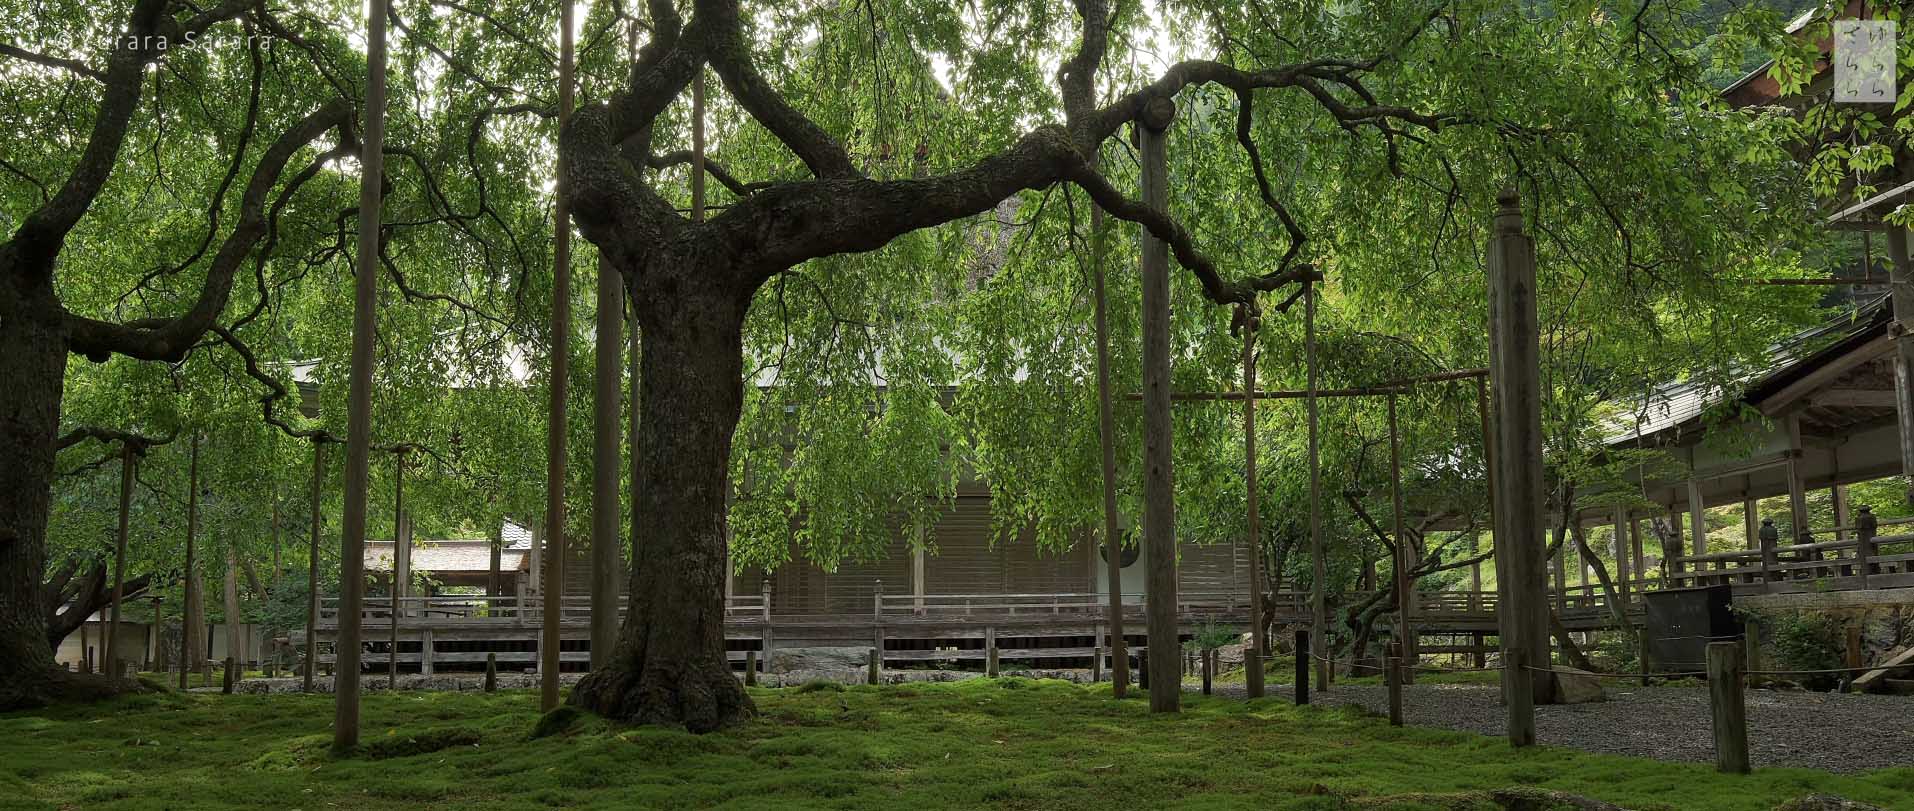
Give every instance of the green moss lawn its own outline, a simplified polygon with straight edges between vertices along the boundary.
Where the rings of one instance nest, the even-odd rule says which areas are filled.
[[[1746,811],[1819,790],[1891,808],[1914,809],[1914,767],[1849,777],[1781,768],[1733,778],[1707,768],[1551,749],[1514,752],[1497,739],[1426,729],[1395,729],[1350,709],[1294,708],[1280,698],[1245,702],[1189,696],[1181,716],[1152,716],[1140,700],[1112,701],[1105,688],[1019,679],[976,680],[954,684],[753,691],[761,717],[733,731],[704,736],[647,728],[620,728],[586,717],[551,738],[527,737],[539,718],[532,693],[417,693],[369,695],[365,703],[365,750],[348,759],[329,756],[330,697],[145,694],[102,705],[0,716],[0,809],[406,809],[633,808],[1063,809],[1489,809],[1466,793],[1518,785],[1559,789],[1643,809]]]

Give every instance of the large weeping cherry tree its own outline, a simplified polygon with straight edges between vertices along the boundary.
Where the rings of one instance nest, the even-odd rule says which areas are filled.
[[[626,281],[643,342],[635,514],[645,530],[634,547],[629,609],[614,654],[572,692],[573,703],[609,717],[710,731],[747,716],[753,708],[724,659],[723,622],[727,464],[743,401],[742,332],[748,307],[761,286],[803,262],[879,249],[905,234],[979,214],[1022,191],[1072,183],[1104,210],[1161,238],[1214,304],[1257,304],[1257,293],[1287,289],[1286,306],[1318,272],[1302,258],[1303,234],[1269,185],[1250,131],[1258,91],[1301,92],[1345,130],[1371,129],[1391,137],[1458,124],[1454,117],[1379,103],[1363,84],[1364,76],[1391,57],[1386,53],[1248,69],[1203,59],[1175,64],[1154,81],[1098,106],[1097,79],[1113,34],[1110,4],[1097,0],[1076,2],[1080,39],[1056,75],[1064,120],[1037,125],[1001,151],[947,174],[886,181],[865,176],[840,141],[790,103],[759,71],[739,0],[697,0],[685,18],[669,0],[651,0],[652,39],[637,54],[626,85],[604,102],[585,106],[563,123],[560,142],[577,226]],[[1122,193],[1100,173],[1092,156],[1127,124],[1142,121],[1161,128],[1167,102],[1186,86],[1213,84],[1233,92],[1240,107],[1239,142],[1258,179],[1263,201],[1289,236],[1285,257],[1266,272],[1227,279],[1178,221]],[[714,169],[713,175],[740,199],[703,223],[682,216],[643,171],[664,161],[651,154],[652,127],[706,66],[715,73],[732,101],[800,160],[810,176],[800,181],[747,184]]]
[[[39,594],[46,561],[47,516],[56,455],[67,357],[71,352],[100,363],[115,355],[142,360],[178,362],[211,330],[228,302],[236,276],[270,232],[270,215],[340,150],[324,153],[283,185],[279,182],[289,163],[316,140],[336,129],[340,145],[351,142],[352,108],[343,100],[315,102],[284,131],[271,135],[244,183],[238,214],[209,260],[201,289],[182,313],[119,322],[97,319],[67,310],[55,289],[58,275],[76,272],[73,259],[62,262],[68,238],[101,193],[120,158],[130,123],[140,108],[149,66],[164,56],[168,43],[190,42],[216,26],[244,16],[255,4],[230,0],[199,11],[164,0],[138,0],[127,16],[103,69],[63,58],[48,63],[96,82],[99,96],[90,134],[58,189],[26,216],[0,246],[0,420],[0,590],[0,710],[110,693],[126,686],[98,677],[69,674],[54,664]],[[255,105],[247,123],[249,133],[260,110]],[[247,154],[242,148],[233,169]]]

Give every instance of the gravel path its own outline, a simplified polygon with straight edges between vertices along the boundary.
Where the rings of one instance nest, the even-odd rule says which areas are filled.
[[[1914,697],[1748,690],[1747,711],[1752,764],[1756,767],[1796,766],[1851,773],[1896,766],[1914,766]],[[1667,761],[1713,762],[1712,726],[1707,689],[1698,687],[1640,687],[1633,684],[1607,687],[1609,699],[1600,703],[1536,707],[1537,742],[1595,752],[1649,757]],[[1407,724],[1467,731],[1498,737],[1506,734],[1506,718],[1497,687],[1473,685],[1413,685],[1405,688],[1404,713]],[[1328,706],[1358,704],[1376,713],[1387,713],[1387,693],[1384,687],[1337,685],[1330,692],[1312,692],[1312,703]],[[1218,685],[1218,695],[1243,697],[1243,685]],[[1271,696],[1291,697],[1290,685],[1269,685]]]

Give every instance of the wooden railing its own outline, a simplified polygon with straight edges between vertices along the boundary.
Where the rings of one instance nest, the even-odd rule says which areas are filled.
[[[1867,528],[1860,528],[1848,539],[1783,545],[1765,540],[1761,549],[1722,551],[1674,558],[1672,570],[1665,573],[1670,588],[1730,584],[1761,584],[1794,580],[1816,580],[1841,577],[1859,578],[1862,588],[1871,576],[1914,572],[1914,533],[1867,537]],[[1911,523],[1914,519],[1899,519],[1892,523]]]
[[[892,618],[991,615],[1016,616],[1036,615],[1101,614],[1108,610],[1108,595],[1096,593],[968,594],[887,594],[880,591],[873,594],[872,618],[879,621]],[[1233,592],[1178,592],[1177,600],[1178,614],[1223,613],[1248,614],[1248,594]],[[1141,595],[1125,597],[1126,613],[1141,613],[1146,603]]]

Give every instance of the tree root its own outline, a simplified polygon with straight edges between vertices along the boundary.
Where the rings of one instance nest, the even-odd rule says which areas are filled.
[[[590,673],[572,690],[568,703],[611,720],[635,724],[677,727],[696,733],[711,732],[743,721],[755,714],[755,707],[734,675],[724,668],[695,666],[681,663],[666,667],[632,667],[622,662]]]
[[[112,678],[104,675],[76,673],[60,668],[43,668],[28,672],[12,674],[0,682],[0,712],[34,709],[60,704],[92,703],[128,694],[149,692],[152,688],[136,680]]]

